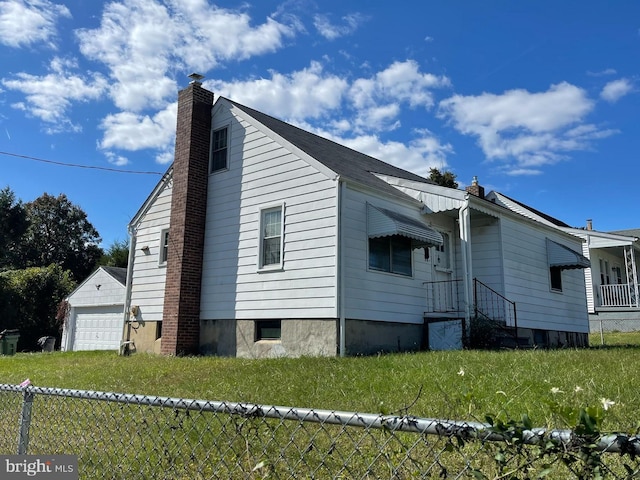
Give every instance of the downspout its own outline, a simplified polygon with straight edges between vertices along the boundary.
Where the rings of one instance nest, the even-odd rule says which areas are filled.
[[[131,303],[132,287],[132,280],[137,236],[135,234],[135,228],[130,225],[129,228],[129,250],[126,281],[124,306],[123,317],[123,331],[124,341],[121,342],[120,355],[122,355],[129,350],[129,346],[131,342],[131,323],[129,319]]]
[[[338,175],[337,178],[337,203],[336,207],[337,215],[337,250],[336,254],[337,262],[337,271],[336,275],[337,279],[337,306],[339,322],[339,356],[343,358],[346,354],[346,328],[345,305],[344,259],[344,251],[342,230],[342,203],[344,195],[345,184]]]
[[[459,210],[459,233],[461,242],[462,264],[463,269],[464,299],[464,335],[467,336],[470,328],[470,318],[471,320],[470,310],[472,302],[471,296],[472,288],[471,246],[470,241],[470,220],[469,193],[465,197],[463,205]]]

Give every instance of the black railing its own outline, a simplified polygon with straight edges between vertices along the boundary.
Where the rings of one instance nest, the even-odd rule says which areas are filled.
[[[515,331],[515,336],[517,339],[517,323],[516,304],[477,279],[474,279],[474,313],[476,318],[482,317],[507,327],[513,327]]]

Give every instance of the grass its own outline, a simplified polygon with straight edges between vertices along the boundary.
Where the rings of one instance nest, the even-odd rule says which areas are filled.
[[[0,383],[17,384],[28,378],[36,386],[95,390],[177,397],[378,413],[409,413],[415,416],[466,420],[483,419],[485,414],[517,419],[526,412],[535,425],[564,428],[550,413],[548,403],[554,401],[576,407],[600,405],[603,398],[616,402],[607,412],[604,427],[610,430],[630,431],[637,427],[637,386],[640,382],[640,347],[626,346],[569,350],[473,351],[433,352],[342,358],[257,359],[253,360],[211,357],[167,357],[138,354],[124,358],[110,352],[85,352],[22,354],[0,358]]]
[[[484,421],[485,413],[508,421],[528,414],[534,426],[569,427],[550,405],[557,404],[575,409],[597,406],[604,417],[602,432],[637,432],[636,386],[640,381],[640,347],[631,345],[630,335],[622,345],[583,349],[549,350],[431,352],[343,358],[260,359],[256,360],[209,357],[167,357],[139,354],[124,358],[110,352],[85,352],[20,354],[0,358],[0,383],[18,384],[28,377],[35,386],[105,391],[373,413],[407,414],[423,417]],[[500,475],[493,459],[502,454],[500,445],[484,445],[484,455],[475,453],[478,443],[448,449],[446,439],[421,439],[412,434],[386,435],[384,431],[340,434],[340,427],[325,426],[318,430],[291,422],[263,421],[258,418],[180,414],[176,411],[93,402],[68,402],[60,397],[34,406],[30,452],[78,453],[84,478],[152,478],[171,469],[170,478],[260,478],[270,472],[278,478],[288,478],[288,471],[305,475],[317,468],[331,478],[348,457],[349,474],[384,471],[390,465],[400,465],[407,477],[424,470],[424,465],[447,465],[451,472],[460,471],[472,464],[491,477]],[[14,449],[15,417],[19,409],[19,396],[0,404],[8,447]],[[551,478],[570,478],[560,462],[556,462]],[[522,454],[512,457],[507,468],[530,461]],[[265,459],[274,461],[271,470],[253,472]],[[607,461],[622,472],[619,457],[608,456]],[[103,432],[118,432],[126,424],[127,435],[105,436]],[[601,403],[604,398],[613,402],[605,413]],[[440,447],[452,453],[450,457],[438,452]],[[75,415],[60,415],[67,410]],[[123,461],[123,447],[128,453]],[[412,458],[404,457],[410,449]]]

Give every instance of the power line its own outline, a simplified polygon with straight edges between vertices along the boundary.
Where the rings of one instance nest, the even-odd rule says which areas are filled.
[[[17,154],[8,152],[0,151],[0,155],[4,155],[51,164],[61,166],[78,168],[91,169],[113,172],[120,173],[155,175],[164,175],[160,172],[144,171],[140,171],[120,169],[113,168],[69,163],[49,160],[30,156]]]

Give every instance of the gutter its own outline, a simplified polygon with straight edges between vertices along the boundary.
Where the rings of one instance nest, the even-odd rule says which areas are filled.
[[[131,337],[131,322],[129,321],[133,281],[132,281],[136,244],[137,238],[135,228],[130,225],[129,228],[129,250],[125,294],[123,317],[123,323],[122,327],[124,340],[121,343],[119,353],[121,355],[128,353],[130,345],[132,344]]]
[[[337,217],[337,246],[336,259],[337,263],[336,274],[336,284],[337,300],[336,304],[339,321],[339,344],[338,349],[340,358],[346,356],[346,328],[345,305],[344,259],[344,255],[342,219],[342,203],[346,186],[338,174],[336,178],[337,182],[337,203],[336,207]]]
[[[462,249],[462,260],[464,284],[464,315],[465,313],[464,335],[466,336],[470,327],[470,321],[471,317],[470,310],[472,302],[471,295],[473,286],[472,281],[471,250],[470,235],[470,217],[469,194],[466,194],[463,205],[459,210],[459,231]]]

